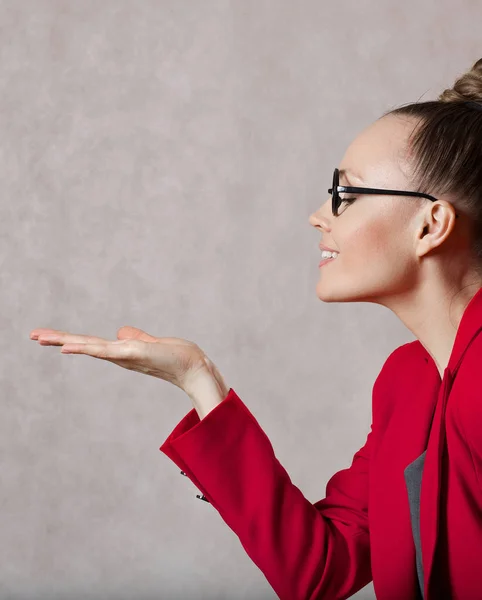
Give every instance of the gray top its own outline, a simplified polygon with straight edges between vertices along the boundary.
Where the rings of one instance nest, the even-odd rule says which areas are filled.
[[[420,530],[420,495],[422,476],[426,452],[425,450],[421,455],[405,468],[404,474],[408,495],[413,535],[416,552],[416,563],[419,585],[419,594],[417,598],[424,599],[423,572],[422,558],[421,553]]]

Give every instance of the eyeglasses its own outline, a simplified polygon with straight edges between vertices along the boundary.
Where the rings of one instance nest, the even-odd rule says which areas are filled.
[[[349,203],[355,200],[354,198],[341,199],[339,193],[342,192],[365,194],[402,195],[406,196],[423,197],[431,200],[432,201],[437,201],[438,199],[430,195],[419,192],[415,192],[395,190],[380,189],[360,187],[344,186],[339,186],[339,169],[335,167],[333,178],[333,188],[328,189],[328,193],[332,195],[332,211],[334,216],[338,216],[338,210],[343,201]],[[460,217],[456,212],[456,218]]]

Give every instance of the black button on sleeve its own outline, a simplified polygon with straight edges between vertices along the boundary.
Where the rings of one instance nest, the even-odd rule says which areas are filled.
[[[205,501],[206,502],[210,503],[208,499],[203,495],[201,495],[197,494],[196,497],[197,498]],[[186,473],[184,471],[180,471],[180,475],[181,474],[187,477]]]

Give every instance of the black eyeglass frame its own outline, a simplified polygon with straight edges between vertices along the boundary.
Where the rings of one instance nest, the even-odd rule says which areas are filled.
[[[416,197],[423,197],[436,202],[438,199],[428,194],[417,192],[370,188],[361,187],[343,186],[339,186],[339,169],[335,167],[333,178],[333,188],[328,189],[328,193],[332,195],[332,211],[334,216],[338,216],[338,209],[344,200],[340,198],[339,193],[341,192],[365,194],[402,195]],[[456,219],[460,216],[456,213]]]

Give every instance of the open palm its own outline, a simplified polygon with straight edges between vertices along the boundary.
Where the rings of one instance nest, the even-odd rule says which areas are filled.
[[[129,370],[135,371],[165,380],[184,390],[188,379],[202,368],[212,371],[213,366],[218,375],[217,370],[198,345],[193,342],[184,339],[171,337],[159,338],[152,336],[141,330],[130,326],[124,326],[117,331],[117,341],[110,341],[97,336],[76,334],[52,329],[38,328],[31,331],[30,338],[39,342],[42,346],[63,346],[62,353],[74,353],[83,354],[109,361]]]

